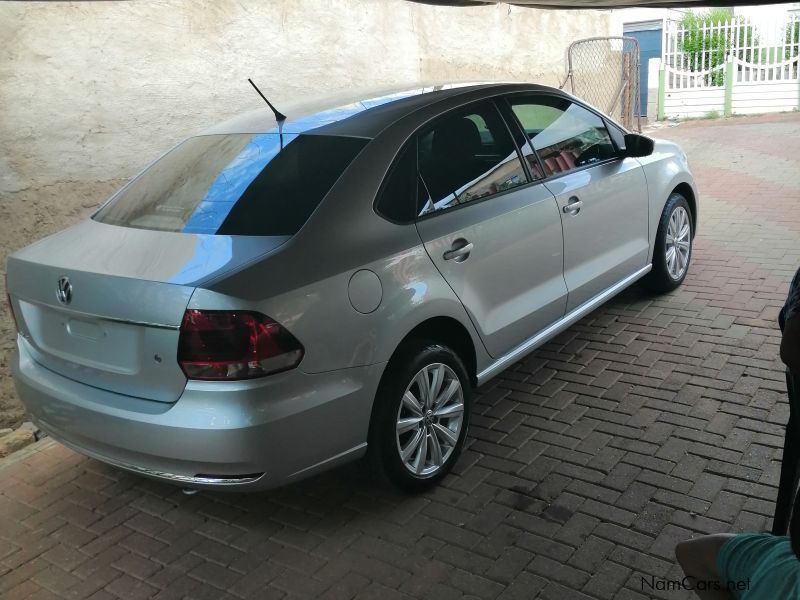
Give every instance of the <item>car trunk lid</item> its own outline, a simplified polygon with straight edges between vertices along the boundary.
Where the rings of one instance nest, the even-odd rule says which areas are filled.
[[[275,249],[287,240],[289,236],[263,236],[259,237],[191,234],[120,227],[90,220],[41,241],[12,255],[8,261],[8,285],[20,331],[34,360],[60,374],[93,386],[122,394],[171,403],[179,397],[187,380],[177,362],[178,337],[182,318],[195,287],[243,265]]]

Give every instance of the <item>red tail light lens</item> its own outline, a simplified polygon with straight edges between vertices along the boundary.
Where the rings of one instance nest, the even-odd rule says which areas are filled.
[[[189,379],[210,380],[239,380],[259,377],[294,368],[300,363],[304,353],[303,347],[295,337],[279,324],[264,315],[254,312],[230,311],[186,310],[180,330],[178,357],[179,364]]]

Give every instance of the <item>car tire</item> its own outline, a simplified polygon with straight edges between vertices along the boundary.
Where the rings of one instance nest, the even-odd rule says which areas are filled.
[[[457,460],[463,447],[468,427],[471,403],[470,380],[461,358],[449,347],[434,342],[418,341],[405,344],[391,360],[383,377],[376,396],[368,439],[367,463],[373,475],[385,480],[404,491],[414,493],[426,490],[438,484],[449,472]]]
[[[661,293],[672,291],[682,284],[688,272],[692,255],[694,230],[691,211],[687,201],[680,193],[673,193],[667,200],[659,222],[655,243],[651,271],[642,280],[642,284],[651,291]]]

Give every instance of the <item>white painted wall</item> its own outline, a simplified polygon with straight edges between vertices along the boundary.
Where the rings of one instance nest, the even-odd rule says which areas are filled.
[[[245,80],[251,76],[278,108],[317,95],[358,95],[363,88],[394,87],[432,80],[523,80],[557,84],[565,74],[565,48],[575,39],[606,34],[609,29],[608,11],[546,11],[502,5],[468,8],[434,7],[398,0],[193,0],[138,0],[134,2],[0,2],[0,193],[63,181],[102,181],[130,177],[159,153],[207,124],[263,105]]]
[[[733,114],[756,114],[793,111],[800,109],[800,81],[794,79],[785,81],[735,81],[732,86],[731,109]],[[705,116],[712,111],[722,115],[724,111],[725,90],[724,86],[704,87],[667,88],[665,92],[665,117],[670,118],[696,118]],[[669,68],[667,68],[667,82],[669,82]]]
[[[732,92],[732,110],[734,114],[755,114],[773,112],[782,112],[800,109],[800,82],[795,81],[782,81],[735,83]]]
[[[648,91],[647,100],[647,114],[649,120],[655,121],[658,114],[658,100],[659,88],[660,70],[662,62],[660,58],[650,58],[648,64],[648,80],[646,83]]]
[[[665,117],[670,118],[698,118],[706,116],[712,112],[716,112],[718,116],[722,116],[724,109],[724,88],[695,88],[697,89],[669,90],[665,93]]]

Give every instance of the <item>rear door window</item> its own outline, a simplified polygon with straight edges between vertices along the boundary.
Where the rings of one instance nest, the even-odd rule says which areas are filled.
[[[284,134],[282,148],[279,134],[214,134],[189,138],[154,163],[94,215],[95,221],[127,227],[175,232],[255,236],[292,235],[297,232],[368,141],[362,138],[293,134]]]
[[[601,161],[615,158],[617,153],[604,122],[598,115],[564,98],[553,96],[542,96],[533,98],[511,98],[510,102],[512,109],[541,160],[539,165],[529,147],[522,149],[535,176],[541,173],[546,177],[566,172]]]
[[[421,175],[429,196],[420,211],[420,215],[450,208],[479,199],[485,198],[526,183],[527,178],[515,145],[505,123],[493,102],[482,102],[444,117],[422,132],[418,139],[418,162]]]

